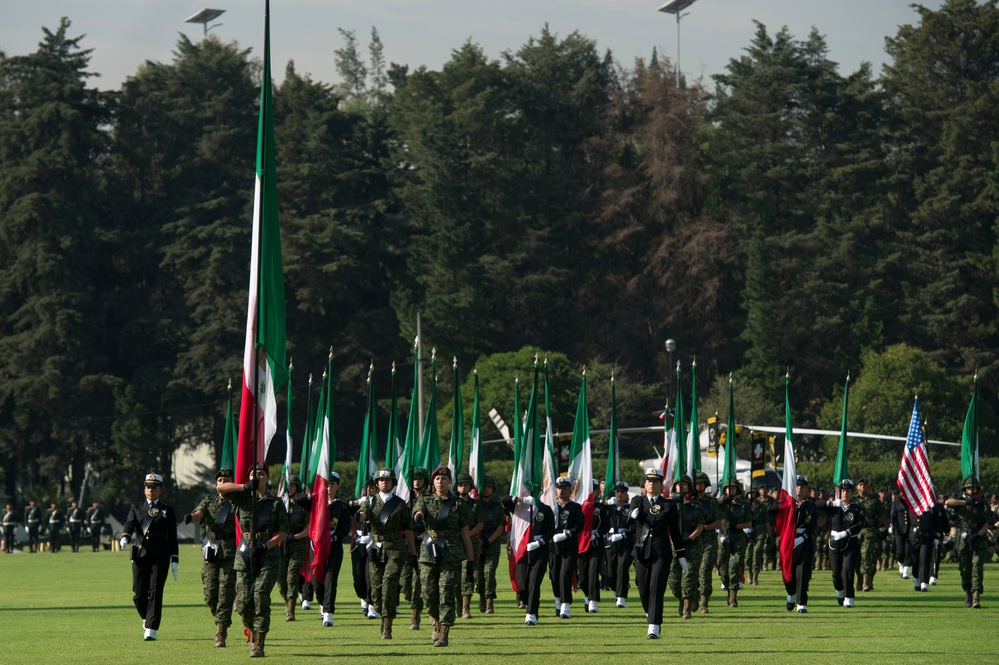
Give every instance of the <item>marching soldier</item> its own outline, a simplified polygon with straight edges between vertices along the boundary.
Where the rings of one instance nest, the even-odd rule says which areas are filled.
[[[583,515],[581,506],[570,498],[571,482],[567,477],[560,477],[555,481],[557,504],[554,509],[555,517],[555,531],[550,544],[549,576],[556,601],[557,615],[563,619],[570,619],[573,588],[572,577],[575,572],[578,555],[578,537],[583,527]]]
[[[466,504],[451,492],[451,470],[442,464],[436,468],[431,476],[433,491],[417,499],[413,516],[414,520],[423,533],[423,546],[420,550],[419,561],[421,583],[428,612],[434,628],[431,638],[436,648],[449,646],[449,634],[456,617],[454,602],[461,577],[462,558],[466,574],[471,578],[474,564],[472,544],[468,532],[471,518]]]
[[[402,593],[405,599],[410,602],[412,615],[410,629],[418,630],[420,626],[420,618],[424,604],[418,565],[410,565],[409,560],[404,560],[401,576]],[[417,467],[413,470],[411,484],[411,493],[407,507],[411,515],[418,498],[429,493],[429,473],[424,467]],[[369,611],[368,618],[379,618],[372,607]],[[410,530],[414,529],[416,524],[410,524]]]
[[[965,606],[977,609],[981,608],[980,597],[984,590],[984,565],[988,552],[988,542],[987,531],[996,522],[997,516],[980,496],[980,486],[975,476],[968,476],[963,481],[963,498],[950,498],[944,504],[955,509],[958,521],[957,552],[962,588],[965,592]]]
[[[799,474],[796,478],[796,527],[792,560],[792,568],[790,578],[785,584],[787,595],[786,610],[791,611],[795,609],[797,613],[807,613],[808,590],[814,563],[814,551],[817,545],[816,540],[818,517],[816,506],[810,495],[810,485],[807,477]]]
[[[703,614],[708,614],[709,599],[713,592],[713,572],[718,556],[718,539],[717,530],[721,528],[725,520],[724,512],[714,497],[707,495],[707,488],[711,485],[710,480],[706,473],[698,472],[695,484],[698,499],[705,522],[704,529],[699,538],[702,550],[698,576],[699,606],[698,611]]]
[[[86,514],[76,501],[72,501],[68,513],[68,521],[72,552],[78,553],[82,543],[83,531],[86,521]]]
[[[475,574],[476,587],[479,597],[479,612],[494,614],[494,600],[496,596],[496,573],[498,568],[502,546],[501,540],[505,531],[506,521],[504,511],[500,501],[495,498],[495,479],[489,476],[484,479],[482,493],[478,499],[483,528],[479,535],[480,544]]]
[[[698,593],[698,577],[702,552],[700,537],[704,529],[704,517],[700,502],[692,490],[692,483],[689,476],[685,475],[674,485],[674,500],[682,503],[678,506],[680,531],[686,554],[687,566],[681,569],[679,558],[674,558],[669,569],[668,587],[679,602],[678,615],[684,619],[690,619],[695,608],[695,598]]]
[[[98,500],[94,500],[90,509],[87,514],[87,520],[90,530],[91,545],[94,552],[98,552],[100,548],[101,538],[107,528],[106,515]]]
[[[517,503],[525,504],[530,507],[528,528],[522,541],[527,544],[514,553],[511,546],[511,557],[516,556],[514,573],[519,601],[526,611],[525,622],[527,626],[537,626],[540,603],[540,595],[547,564],[549,560],[548,547],[555,533],[555,518],[553,510],[542,502],[535,501],[532,496],[520,497],[505,496],[501,502],[507,513],[513,514]]]
[[[619,482],[615,487],[615,502],[609,513],[609,523],[606,548],[607,554],[608,586],[615,592],[616,608],[626,608],[630,585],[630,570],[634,555],[635,537],[635,523],[629,519],[630,510],[629,487],[626,482]]]
[[[160,500],[162,485],[162,475],[151,473],[145,476],[144,485],[145,499],[132,505],[124,524],[120,545],[123,550],[131,543],[131,559],[133,578],[133,602],[138,613],[144,620],[144,641],[156,641],[161,618],[164,587],[169,569],[176,581],[178,561],[177,519],[173,508]]]
[[[595,613],[599,611],[601,583],[601,569],[605,559],[605,543],[609,528],[610,519],[609,514],[611,509],[599,497],[603,495],[598,493],[593,502],[593,508],[592,527],[589,535],[590,545],[586,551],[578,557],[578,584],[584,595],[584,610],[589,613]],[[599,492],[600,482],[594,479],[594,491]]]
[[[396,479],[394,469],[382,468],[376,474],[377,493],[366,498],[359,508],[358,520],[369,524],[371,541],[367,548],[372,588],[372,608],[382,619],[381,635],[383,639],[391,639],[391,626],[399,602],[400,580],[404,562],[408,560],[415,569],[417,556],[412,527],[411,513],[406,503],[394,493]],[[418,612],[414,609],[414,614],[418,619]]]
[[[361,612],[363,616],[367,616],[369,608],[372,604],[371,579],[367,555],[367,546],[372,542],[368,523],[358,521],[355,511],[352,519],[351,564],[353,587],[356,595],[360,600]],[[367,483],[363,489],[358,505],[363,502],[366,497],[377,494],[377,490],[373,476],[369,476]]]
[[[322,621],[324,627],[332,627],[334,623],[335,606],[339,576],[343,561],[343,544],[350,539],[352,515],[356,512],[359,502],[346,502],[336,497],[340,484],[340,474],[331,471],[327,492],[329,522],[328,531],[330,542],[329,554],[325,563],[325,573],[323,579],[317,582],[316,591],[322,606]],[[294,608],[294,601],[290,606]]]
[[[895,554],[898,564],[899,575],[903,580],[910,577],[914,561],[913,552],[909,540],[911,527],[910,518],[910,513],[897,491],[893,491],[890,513],[891,526],[890,531],[894,538],[895,546]]]
[[[288,528],[289,534],[280,547],[280,564],[278,574],[278,584],[281,597],[285,601],[286,621],[294,621],[302,566],[308,554],[309,546],[310,498],[305,496],[300,492],[301,484],[297,478],[292,478],[288,486]],[[326,500],[326,497],[319,497],[318,500]],[[337,484],[340,477],[337,473]]]
[[[248,482],[242,485],[232,482],[221,483],[218,487],[219,493],[231,500],[242,535],[234,565],[237,576],[237,591],[236,608],[242,619],[245,634],[249,637],[251,645],[250,657],[264,657],[266,637],[270,627],[270,597],[280,569],[280,545],[288,534],[288,516],[283,503],[266,489],[270,471],[265,463],[259,461],[250,469]]]
[[[758,578],[760,573],[764,568],[764,556],[767,545],[771,504],[767,486],[760,486],[758,490],[758,495],[749,502],[752,525],[747,533],[746,567],[749,573],[749,584],[758,586]]]
[[[236,552],[235,516],[231,502],[223,498],[217,490],[205,495],[194,510],[184,516],[184,524],[204,522],[205,532],[202,548],[203,558],[202,577],[204,597],[217,628],[214,640],[215,648],[226,648],[227,633],[231,620],[233,605],[236,598],[236,586],[237,576],[234,569]],[[216,475],[216,487],[233,480],[232,469],[221,469]]]
[[[479,502],[470,496],[473,483],[471,475],[466,473],[458,476],[456,486],[459,500],[463,502],[469,513],[470,518],[469,531],[473,552],[473,562],[477,562],[479,558],[479,538],[484,526]],[[474,569],[468,575],[463,567],[459,572],[460,580],[458,591],[461,598],[461,619],[471,619],[471,598],[474,591],[475,583]]]
[[[648,625],[647,639],[660,639],[663,614],[663,604],[667,583],[668,572],[674,555],[679,557],[681,568],[686,574],[688,570],[680,529],[678,505],[673,500],[663,497],[663,475],[660,469],[653,467],[646,470],[645,479],[645,495],[633,497],[629,517],[636,526],[635,568],[637,585]]]
[[[721,553],[719,565],[722,589],[728,591],[728,606],[738,607],[737,595],[741,587],[740,572],[743,566],[743,558],[746,547],[747,536],[752,532],[752,519],[750,507],[742,497],[741,483],[733,477],[723,488],[725,495],[721,504],[725,514],[723,528],[726,532],[718,539]]]
[[[42,524],[42,509],[36,504],[35,500],[29,500],[28,507],[25,514],[25,525],[27,533],[30,553],[34,553],[39,551],[40,537],[40,531]]]
[[[873,490],[872,484],[865,478],[857,480],[858,501],[866,514],[866,521],[859,534],[860,546],[860,563],[859,570],[862,580],[862,592],[874,591],[873,581],[877,568],[877,561],[880,554],[882,540],[881,533],[887,521],[887,511]]]
[[[66,520],[65,516],[56,503],[52,501],[47,518],[50,542],[50,548],[53,553],[59,552],[61,548],[61,532],[64,526]]]
[[[834,587],[837,593],[837,601],[839,605],[849,608],[854,607],[856,569],[859,563],[860,551],[860,544],[857,536],[866,523],[866,518],[863,508],[854,499],[854,482],[850,479],[843,479],[839,486],[841,497],[827,503],[819,508],[829,517],[829,555]]]
[[[5,506],[5,509],[2,520],[2,524],[4,541],[4,552],[10,554],[14,551],[16,529],[18,522],[18,516],[12,504],[8,502]]]

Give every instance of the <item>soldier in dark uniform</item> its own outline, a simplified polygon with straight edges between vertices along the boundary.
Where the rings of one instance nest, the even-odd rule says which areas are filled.
[[[350,539],[352,518],[359,504],[355,501],[349,503],[337,498],[340,482],[340,475],[336,472],[331,472],[329,480],[327,495],[329,522],[328,532],[330,540],[329,554],[325,563],[325,573],[323,579],[317,582],[316,588],[317,596],[322,605],[322,619],[324,627],[333,627],[334,619],[338,580],[343,561],[343,544]]]
[[[55,502],[51,503],[47,518],[51,552],[55,553],[60,551],[61,547],[61,533],[66,521],[65,515]]]
[[[549,558],[548,547],[555,533],[555,518],[553,510],[544,503],[537,501],[531,496],[521,497],[505,496],[501,502],[506,512],[512,514],[518,503],[529,505],[529,525],[524,537],[526,544],[515,562],[514,577],[516,582],[519,600],[526,610],[525,623],[528,627],[537,625],[542,584]]]
[[[250,468],[248,482],[242,485],[232,482],[221,483],[218,487],[219,493],[231,500],[241,532],[241,540],[233,566],[237,574],[237,591],[236,608],[242,619],[245,634],[251,639],[250,657],[261,657],[265,655],[266,636],[270,627],[270,597],[280,569],[280,545],[288,534],[288,518],[284,503],[266,490],[270,470],[262,461]]]
[[[301,484],[297,478],[292,478],[288,485],[288,525],[289,534],[280,547],[280,564],[278,574],[278,585],[280,594],[285,603],[286,621],[294,621],[301,570],[309,551],[310,498],[300,492]],[[326,496],[319,499],[326,500]],[[337,474],[337,485],[339,479]]]
[[[593,505],[593,515],[590,536],[590,547],[578,558],[578,581],[579,587],[584,593],[585,611],[589,613],[595,613],[599,611],[601,583],[601,570],[606,557],[605,543],[609,528],[611,507],[605,504],[599,489],[600,482],[594,478],[594,489],[596,493]]]
[[[786,610],[790,611],[796,609],[797,613],[807,613],[808,590],[814,563],[814,551],[817,545],[816,541],[818,518],[818,513],[814,502],[810,495],[810,485],[807,477],[799,474],[796,478],[796,525],[791,574],[785,585],[787,596]]]
[[[895,556],[897,560],[900,578],[906,579],[910,577],[914,558],[909,542],[909,537],[911,528],[910,513],[897,491],[893,491],[890,512],[890,531],[893,536],[895,545]]]
[[[965,592],[965,606],[977,609],[981,607],[980,598],[984,590],[984,566],[988,553],[988,530],[997,520],[997,514],[992,512],[981,496],[980,486],[975,476],[968,476],[963,481],[963,498],[949,498],[944,505],[955,509],[958,524],[957,543],[957,552],[962,588]]]
[[[689,476],[685,475],[673,485],[673,500],[678,503],[680,530],[688,566],[682,570],[678,558],[674,558],[670,567],[667,585],[670,591],[678,601],[678,615],[683,619],[690,619],[696,607],[696,598],[698,594],[698,577],[702,552],[700,537],[704,529],[704,517],[700,503],[693,490],[693,484]]]
[[[881,549],[877,564],[877,570],[882,571],[890,570],[894,565],[894,542],[891,536],[891,524],[890,519],[891,501],[886,488],[883,487],[878,490],[877,494],[878,498],[882,505],[884,512],[884,527],[881,531]]]
[[[698,611],[703,614],[708,614],[709,599],[713,592],[713,573],[718,557],[718,536],[717,532],[722,526],[725,520],[725,514],[715,497],[707,495],[707,488],[711,485],[710,480],[706,473],[699,472],[695,481],[695,487],[705,523],[704,529],[699,538],[702,550],[698,576]]]
[[[377,472],[376,479],[379,492],[366,498],[359,508],[358,520],[369,524],[371,541],[368,546],[368,557],[372,588],[372,607],[382,619],[381,635],[383,639],[391,639],[391,623],[395,615],[399,601],[401,573],[406,560],[415,568],[417,555],[412,526],[411,513],[406,503],[394,493],[396,480],[394,469],[382,468]]]
[[[94,552],[98,552],[101,544],[101,538],[107,528],[106,515],[98,500],[94,500],[86,518],[90,531],[90,536],[92,548]]]
[[[636,526],[635,568],[637,585],[648,625],[647,635],[649,639],[659,639],[663,614],[663,605],[669,569],[674,555],[679,557],[682,571],[688,572],[679,520],[679,511],[676,502],[662,496],[663,486],[663,475],[660,469],[654,467],[646,470],[645,479],[645,496],[635,496],[630,503],[629,518]]]
[[[829,517],[830,532],[828,546],[834,587],[837,593],[837,602],[844,607],[854,607],[856,569],[859,564],[860,544],[857,536],[866,523],[866,518],[863,508],[854,499],[854,482],[850,479],[843,479],[839,487],[842,497],[817,507]]]
[[[86,514],[76,501],[72,501],[67,514],[68,522],[68,526],[71,543],[71,551],[75,553],[79,552],[83,537],[83,531],[86,521]]]
[[[479,558],[479,538],[484,526],[479,502],[470,496],[473,483],[471,475],[466,473],[458,476],[456,486],[458,499],[464,503],[469,513],[469,537],[472,543],[473,555],[473,561],[477,562]],[[475,586],[474,565],[471,574],[467,574],[463,566],[459,572],[461,577],[457,592],[460,596],[461,618],[466,619],[471,619],[471,599]]]
[[[164,584],[170,570],[176,580],[178,560],[177,521],[174,509],[160,500],[162,477],[158,474],[149,473],[144,479],[145,500],[132,504],[124,524],[120,545],[122,549],[131,544],[131,558],[133,578],[133,602],[138,613],[144,622],[144,641],[155,641],[161,620]]]
[[[411,605],[411,630],[418,630],[420,626],[420,618],[424,604],[419,571],[417,564],[411,565],[408,560],[404,560],[400,580],[403,596]],[[429,491],[429,473],[424,467],[417,467],[412,471],[411,492],[407,507],[411,515],[416,501],[420,496],[426,495]],[[373,615],[373,609],[369,613],[368,618],[377,618],[377,614]],[[415,528],[415,524],[410,524],[410,529]]]
[[[742,497],[742,486],[733,476],[724,487],[725,496],[722,500],[721,505],[725,514],[723,526],[724,534],[719,538],[720,553],[719,570],[722,588],[728,591],[728,606],[738,607],[737,595],[741,587],[740,576],[747,539],[746,529],[751,529],[752,519],[750,507]]]
[[[428,612],[434,627],[431,638],[435,647],[446,647],[449,643],[449,634],[456,617],[454,602],[461,577],[462,560],[466,573],[471,579],[474,565],[473,547],[468,533],[471,519],[466,503],[450,492],[451,482],[451,470],[446,466],[441,465],[436,468],[431,476],[433,490],[427,495],[420,497],[415,504],[413,518],[423,534],[423,546],[420,550],[419,559],[421,583]]]
[[[494,614],[494,600],[496,596],[496,573],[498,568],[502,546],[501,541],[505,531],[506,522],[505,513],[500,501],[495,498],[495,479],[489,476],[484,479],[482,491],[478,500],[483,527],[479,535],[480,544],[475,573],[476,590],[479,596],[479,612]]]
[[[555,508],[555,532],[550,542],[549,576],[556,602],[557,615],[563,619],[570,619],[573,585],[572,579],[576,569],[578,554],[578,538],[584,524],[584,519],[581,506],[570,499],[571,483],[567,477],[559,477],[555,484],[556,488],[557,504]]]
[[[938,514],[933,509],[928,509],[918,516],[910,509],[906,509],[910,526],[909,533],[909,547],[911,551],[912,569],[912,578],[915,591],[929,591],[929,579],[933,572],[934,542],[938,537]]]
[[[17,513],[14,509],[13,504],[7,503],[3,514],[2,523],[4,542],[4,549],[5,553],[13,553],[15,542],[15,534],[18,521],[18,517]]]
[[[236,552],[235,516],[231,503],[216,491],[205,495],[193,511],[184,516],[184,524],[204,522],[205,534],[202,545],[203,565],[201,574],[205,601],[210,611],[217,628],[213,643],[219,648],[226,648],[227,632],[231,622],[233,604],[236,598],[236,586],[237,576],[234,568]],[[216,475],[216,487],[233,480],[232,469],[221,469]]]
[[[626,609],[630,586],[630,572],[635,541],[635,524],[629,518],[630,509],[629,488],[628,484],[622,481],[615,485],[614,505],[610,507],[608,521],[608,533],[605,546],[607,554],[608,587],[615,592],[616,607]]]
[[[357,520],[355,512],[353,517],[351,546],[350,550],[353,587],[356,595],[360,600],[361,612],[363,616],[367,616],[369,608],[372,604],[370,568],[368,564],[367,547],[372,541],[368,524]],[[367,483],[363,489],[358,505],[364,501],[365,497],[377,494],[377,490],[373,476],[369,477]]]
[[[750,507],[752,524],[747,535],[746,569],[748,568],[749,585],[758,585],[758,578],[761,571],[765,568],[764,557],[767,546],[770,513],[770,509],[773,505],[769,496],[769,489],[765,486],[760,486],[757,495],[749,503]]]
[[[887,525],[887,511],[873,490],[871,483],[866,478],[862,478],[857,481],[858,501],[865,511],[866,521],[859,535],[860,545],[860,564],[858,569],[862,579],[862,592],[874,591],[873,581],[877,568],[877,561],[880,554],[882,540],[881,535],[882,529]]]
[[[40,531],[42,524],[42,511],[34,500],[29,500],[27,509],[25,513],[25,526],[27,533],[30,553],[34,553],[39,551],[40,535]]]

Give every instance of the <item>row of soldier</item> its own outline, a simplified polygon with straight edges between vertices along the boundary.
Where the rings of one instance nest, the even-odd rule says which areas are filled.
[[[8,502],[5,507],[2,519],[3,549],[5,553],[13,553],[17,544],[17,528],[22,526],[27,536],[28,552],[33,553],[42,551],[43,538],[47,538],[49,551],[55,553],[61,552],[63,536],[69,537],[72,552],[79,552],[85,543],[89,543],[95,553],[100,550],[104,536],[106,549],[110,549],[110,538],[111,530],[106,513],[98,500],[93,501],[91,507],[85,510],[75,501],[71,501],[69,507],[65,510],[55,502],[50,503],[49,509],[45,511],[33,500],[29,500],[22,518],[12,503]]]
[[[760,530],[772,535],[777,503],[764,492],[748,501],[737,480],[726,482],[721,498],[709,495],[710,480],[701,473],[693,483],[686,476],[665,492],[660,469],[648,469],[639,495],[631,498],[626,484],[616,485],[614,500],[596,503],[589,533],[568,479],[557,479],[555,510],[530,496],[497,498],[493,479],[488,479],[479,498],[471,499],[472,478],[460,475],[454,492],[449,468],[441,466],[429,474],[417,468],[409,502],[397,496],[395,473],[381,468],[362,497],[348,502],[338,498],[339,475],[332,473],[327,494],[330,545],[325,576],[312,582],[319,599],[323,626],[332,627],[336,611],[337,583],[346,545],[349,550],[355,591],[367,616],[381,619],[381,639],[390,639],[401,598],[410,601],[410,629],[419,630],[424,609],[432,622],[431,642],[446,647],[457,617],[471,617],[472,596],[478,595],[480,613],[493,612],[502,539],[516,516],[528,516],[529,527],[515,549],[509,548],[518,599],[529,627],[538,624],[544,575],[548,573],[557,617],[570,619],[576,578],[588,613],[599,611],[601,589],[613,589],[617,607],[626,607],[633,576],[647,620],[649,638],[659,638],[666,590],[673,592],[681,618],[708,612],[716,567],[730,607],[737,607],[742,582],[757,583],[767,538],[754,538]],[[292,483],[286,503],[267,491],[268,468],[258,463],[247,484],[234,484],[230,470],[219,471],[216,489],[182,520],[205,523],[207,534],[203,549],[205,598],[216,624],[215,646],[225,647],[234,606],[241,617],[253,656],[262,656],[270,622],[270,595],[276,583],[285,602],[286,620],[294,620],[301,575],[309,550],[309,513],[318,499]],[[835,499],[813,500],[808,478],[797,476],[797,519],[791,571],[785,571],[788,610],[807,614],[808,587],[818,551],[827,549],[837,601],[846,608],[854,606],[856,575],[864,586],[872,582],[863,571],[864,531],[881,529],[890,511],[869,501],[866,479],[858,482],[861,498],[854,501],[854,482],[844,479]],[[151,546],[150,525],[172,513],[164,504],[150,501],[130,512],[121,546],[133,544],[134,601],[144,620],[145,639],[156,639],[160,611],[149,601],[156,595],[160,605],[167,556],[176,570],[176,534],[172,554],[161,555],[158,570],[142,583],[142,550]],[[980,607],[984,534],[996,521],[973,478],[965,481],[965,495],[945,502],[960,517],[958,555],[968,606]],[[908,523],[909,531],[933,529],[928,514]],[[920,563],[914,575],[919,590],[928,580],[928,569]],[[244,536],[241,551],[236,551],[236,520]]]

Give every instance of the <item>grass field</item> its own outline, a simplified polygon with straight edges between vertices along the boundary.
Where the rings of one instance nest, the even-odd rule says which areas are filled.
[[[507,580],[502,581],[494,615],[479,614],[473,598],[473,619],[460,620],[451,633],[451,647],[432,648],[428,626],[418,632],[408,630],[408,606],[402,606],[392,642],[379,640],[379,621],[363,619],[350,583],[348,565],[342,570],[335,628],[322,628],[317,610],[298,611],[298,622],[284,622],[283,604],[275,588],[272,629],[267,638],[267,657],[285,662],[369,661],[394,657],[449,663],[551,663],[553,657],[571,663],[656,662],[668,655],[697,661],[708,657],[714,663],[940,663],[995,663],[999,644],[996,625],[999,597],[985,595],[982,610],[965,609],[956,566],[946,565],[939,584],[927,593],[914,593],[910,582],[891,572],[877,574],[874,592],[858,595],[856,608],[846,610],[836,604],[829,571],[816,571],[807,616],[786,612],[779,571],[763,573],[760,586],[743,589],[736,609],[728,608],[717,590],[710,614],[681,622],[669,593],[662,640],[649,641],[638,595],[633,592],[627,609],[617,609],[605,597],[598,614],[583,613],[581,596],[577,596],[572,620],[555,619],[547,580],[539,627],[526,628]],[[166,582],[164,616],[157,642],[143,642],[140,621],[131,603],[131,568],[125,554],[81,552],[0,555],[0,663],[161,663],[167,664],[244,662],[248,657],[236,614],[228,649],[213,648],[214,625],[201,598],[199,548],[183,546],[178,580]],[[987,588],[995,588],[999,565],[986,566]]]

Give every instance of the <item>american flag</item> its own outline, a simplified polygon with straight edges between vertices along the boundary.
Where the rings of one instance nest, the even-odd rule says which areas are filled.
[[[915,402],[897,481],[902,498],[915,515],[919,516],[934,506],[935,496],[929,468],[926,444],[917,399]]]

